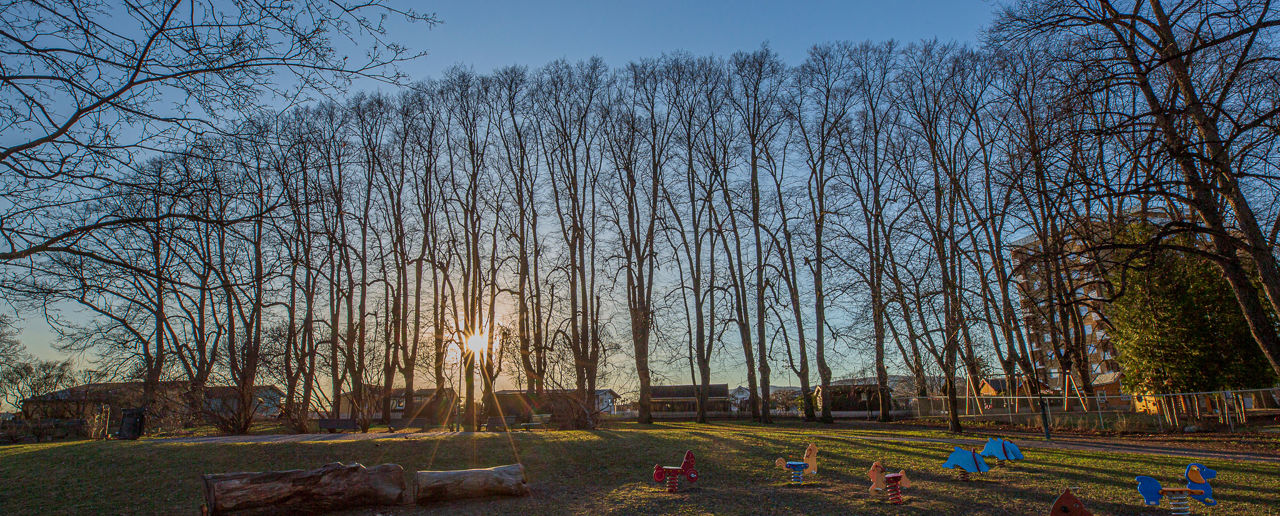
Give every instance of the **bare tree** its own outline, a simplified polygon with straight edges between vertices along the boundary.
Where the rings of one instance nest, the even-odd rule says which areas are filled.
[[[1102,130],[1123,132],[1135,126],[1148,125],[1157,129],[1157,136],[1140,150],[1157,153],[1170,161],[1172,177],[1152,173],[1140,192],[1189,208],[1197,217],[1191,226],[1180,220],[1169,221],[1161,235],[1169,230],[1192,230],[1210,235],[1212,251],[1197,253],[1213,260],[1231,285],[1257,342],[1275,371],[1280,371],[1280,342],[1259,294],[1236,255],[1248,255],[1273,312],[1280,308],[1280,267],[1274,251],[1280,231],[1280,209],[1275,202],[1277,186],[1273,175],[1253,173],[1260,167],[1274,167],[1275,126],[1280,109],[1272,102],[1258,100],[1276,98],[1276,60],[1269,58],[1280,23],[1269,0],[1220,3],[1197,1],[1169,5],[1154,0],[1119,6],[1109,1],[1073,2],[1054,6],[1032,1],[1018,3],[1004,10],[996,34],[1013,41],[1026,36],[1051,39],[1067,50],[1056,58],[1082,64],[1079,68],[1098,87],[1133,94],[1145,105],[1139,116],[1122,119]],[[1078,48],[1088,49],[1087,53],[1066,54]]]
[[[784,109],[788,71],[778,55],[766,46],[756,51],[735,53],[730,60],[732,83],[729,99],[738,117],[747,146],[747,164],[749,169],[750,215],[754,247],[754,292],[755,336],[759,368],[761,419],[765,423],[771,422],[770,407],[770,354],[767,349],[765,295],[767,287],[765,276],[767,255],[764,223],[761,212],[761,192],[760,169],[776,170],[778,165],[775,146],[779,144],[778,137],[785,122]],[[808,378],[803,378],[803,382],[806,399]]]
[[[809,171],[808,192],[812,232],[812,252],[804,259],[812,275],[812,288],[814,293],[815,357],[823,393],[820,420],[826,423],[833,422],[830,400],[832,373],[827,357],[827,300],[824,280],[826,276],[827,260],[825,234],[830,213],[828,189],[835,175],[834,168],[842,132],[847,130],[852,103],[852,81],[848,44],[826,44],[812,47],[805,62],[795,71],[790,116],[796,127],[792,132],[804,154],[804,162]]]
[[[116,227],[154,223],[156,218],[192,217],[182,212],[120,214],[91,209],[112,186],[126,180],[136,154],[167,147],[191,135],[225,128],[219,121],[254,105],[254,99],[267,92],[288,98],[321,85],[339,85],[355,76],[392,80],[398,77],[390,65],[418,56],[385,39],[379,18],[388,13],[413,22],[434,23],[434,17],[386,7],[382,2],[262,2],[222,5],[208,0],[120,2],[79,0],[66,2],[5,2],[0,19],[0,49],[7,57],[0,69],[0,118],[7,134],[22,135],[0,147],[0,166],[7,172],[0,188],[6,198],[0,260],[12,262],[46,252],[70,253],[92,259],[108,259],[76,245],[89,233]],[[365,37],[372,45],[366,61],[351,61],[333,47],[334,35]],[[276,82],[280,73],[290,75],[289,83]]]
[[[652,423],[651,404],[650,340],[654,323],[654,284],[656,275],[657,239],[663,207],[661,198],[664,170],[672,156],[671,147],[675,132],[674,114],[665,103],[669,86],[660,60],[646,60],[628,65],[616,81],[614,96],[607,106],[604,139],[607,155],[618,180],[620,202],[611,202],[614,222],[622,250],[633,349],[639,386],[638,421],[645,424]]]

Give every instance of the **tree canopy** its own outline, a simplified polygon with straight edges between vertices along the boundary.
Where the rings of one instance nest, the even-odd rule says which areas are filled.
[[[1209,260],[1180,251],[1162,250],[1135,259],[1125,279],[1124,292],[1109,307],[1108,316],[1113,326],[1112,335],[1125,376],[1122,382],[1131,392],[1199,392],[1216,390],[1267,387],[1275,383],[1275,377],[1254,341],[1230,286]]]

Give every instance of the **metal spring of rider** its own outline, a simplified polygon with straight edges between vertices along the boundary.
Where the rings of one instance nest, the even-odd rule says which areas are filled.
[[[1191,515],[1190,501],[1187,495],[1170,495],[1170,506],[1171,514],[1178,515]]]
[[[887,486],[887,492],[889,501],[894,504],[902,504],[901,487],[899,481],[892,481]]]

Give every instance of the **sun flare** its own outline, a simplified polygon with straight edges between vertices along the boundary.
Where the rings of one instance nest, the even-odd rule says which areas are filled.
[[[478,333],[471,336],[466,339],[466,346],[469,351],[476,354],[480,354],[484,353],[488,345],[488,336],[483,333]]]

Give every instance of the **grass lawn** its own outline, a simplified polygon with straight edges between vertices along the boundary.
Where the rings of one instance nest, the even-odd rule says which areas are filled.
[[[448,514],[655,514],[1044,514],[1063,487],[1073,487],[1093,514],[1168,514],[1167,508],[1144,508],[1132,477],[1149,474],[1172,486],[1180,478],[1188,459],[1133,455],[1023,449],[1028,460],[1012,468],[997,468],[965,484],[951,471],[938,468],[952,449],[948,445],[852,440],[841,437],[869,433],[854,429],[785,424],[767,428],[741,423],[702,425],[674,423],[646,427],[615,423],[605,430],[590,432],[520,432],[509,434],[439,434],[421,438],[285,443],[185,444],[160,441],[85,441],[0,447],[0,514],[196,514],[202,501],[201,473],[313,468],[328,462],[399,463],[409,470],[485,467],[523,461],[533,493],[529,498],[454,502],[437,507]],[[1219,473],[1213,484],[1219,504],[1212,514],[1280,514],[1280,465],[1204,460]],[[905,491],[907,504],[899,508],[868,494],[866,471],[873,460],[882,460],[890,470],[906,469],[915,486]],[[694,450],[701,479],[680,493],[667,494],[651,479],[653,464],[677,465],[685,449]],[[772,466],[777,456],[799,457],[808,441],[819,445],[819,476],[799,488],[787,484],[785,472]],[[381,509],[378,514],[416,514],[424,510],[409,507]],[[1210,512],[1196,503],[1196,513]]]

